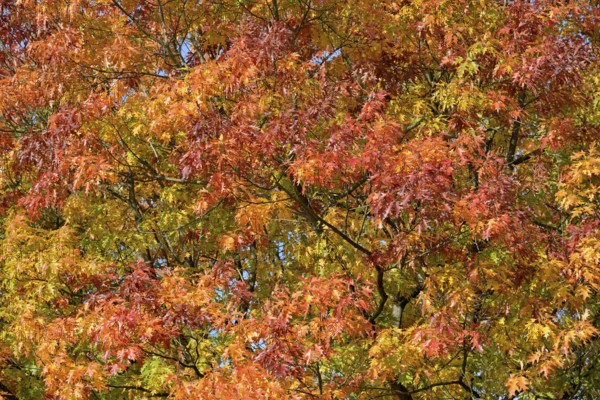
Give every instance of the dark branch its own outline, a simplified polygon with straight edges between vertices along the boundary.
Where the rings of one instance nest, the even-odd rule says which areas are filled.
[[[131,390],[135,390],[146,393],[154,397],[168,397],[170,393],[154,393],[150,390],[140,386],[126,385],[119,385],[107,384],[107,388],[108,387],[116,389]]]
[[[19,400],[19,399],[4,383],[0,382],[0,397],[6,400]]]
[[[385,269],[378,266],[377,269],[377,290],[379,294],[380,298],[380,302],[379,302],[377,310],[369,317],[369,322],[373,324],[379,315],[383,312],[384,308],[389,296],[385,290],[384,283],[384,275]]]
[[[533,157],[542,154],[542,150],[541,148],[533,151],[529,153],[525,154],[513,159],[509,164],[510,165],[515,166],[525,162],[532,158]]]

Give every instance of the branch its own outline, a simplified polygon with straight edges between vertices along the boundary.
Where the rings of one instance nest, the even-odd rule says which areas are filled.
[[[6,400],[19,400],[19,399],[4,383],[0,382],[0,397]]]
[[[169,47],[168,43],[162,41],[158,39],[144,28],[137,19],[134,18],[132,14],[127,11],[117,0],[111,0],[112,4],[120,10],[147,38],[161,46],[167,53],[167,54],[176,67],[182,67],[182,66]],[[181,57],[181,55],[178,56]]]
[[[506,157],[506,161],[509,166],[514,170],[514,159],[516,152],[522,124],[521,118],[519,116],[514,122],[510,139],[509,146]],[[525,93],[521,92],[518,96],[518,102],[522,110],[525,106]]]
[[[384,283],[384,275],[385,269],[377,265],[377,290],[381,298],[377,309],[369,318],[369,323],[374,324],[376,319],[382,312],[389,297],[385,290]]]
[[[315,214],[315,216],[318,220],[337,234],[348,243],[356,249],[365,254],[369,256],[372,255],[372,251],[368,250],[345,234],[321,217]]]
[[[554,231],[561,233],[562,233],[562,229],[559,227],[537,220],[533,219],[532,222],[535,225],[543,229]]]
[[[129,390],[135,390],[150,394],[151,396],[156,397],[168,397],[170,393],[154,393],[150,390],[140,386],[126,385],[119,385],[107,384],[106,386],[111,388]]]
[[[335,199],[340,199],[344,197],[348,196],[363,185],[369,180],[369,175],[366,175],[360,179],[344,192],[335,194],[332,197]]]
[[[146,30],[144,28],[117,0],[111,0],[112,4],[120,10],[143,34],[151,40],[162,46],[164,46],[165,45]]]
[[[153,175],[147,174],[148,177],[159,181],[163,181],[182,184],[206,185],[208,184],[208,181],[190,180],[179,178],[170,177],[162,175]]]
[[[477,398],[480,398],[480,395],[462,381],[461,379],[453,381],[437,382],[418,389],[412,391],[408,391],[405,386],[393,381],[391,385],[393,390],[400,400],[405,400],[412,399],[412,395],[418,393],[426,391],[436,387],[444,386],[457,385],[461,386],[470,393]],[[403,388],[397,388],[396,384],[397,385]],[[404,395],[406,397],[400,397]]]
[[[390,384],[392,390],[398,399],[399,400],[412,400],[413,398],[411,392],[402,384],[396,381],[391,381]]]
[[[405,134],[409,132],[417,127],[422,123],[424,119],[422,118],[418,120],[407,126],[403,131],[404,135]]]
[[[295,199],[305,213],[307,218],[313,223],[318,222],[326,226],[348,243],[353,247],[368,256],[372,256],[372,251],[367,249],[352,239],[333,225],[317,214],[312,208],[307,198],[301,193],[301,189],[297,185],[293,185],[293,189],[291,190],[287,188],[282,184],[278,182],[278,187],[285,192],[291,197]]]
[[[279,10],[277,0],[272,0],[272,5],[273,15],[276,21],[279,21],[280,19]]]
[[[542,150],[543,149],[539,148],[529,153],[525,154],[513,159],[512,161],[507,164],[509,165],[515,166],[527,161],[533,157],[542,154]]]
[[[402,318],[404,314],[404,310],[408,304],[420,294],[425,287],[422,285],[418,285],[409,295],[405,296],[401,296],[397,295],[396,298],[396,306],[400,308],[400,313],[398,317],[397,327],[401,329],[402,322]]]
[[[512,166],[514,162],[514,158],[516,151],[518,143],[519,136],[522,124],[520,119],[516,119],[513,125],[510,139],[509,146],[506,157],[507,165]]]
[[[471,396],[477,399],[481,399],[481,396],[479,392],[475,391],[472,387],[468,385],[461,379],[455,383],[457,383],[459,385],[464,389],[471,394]]]

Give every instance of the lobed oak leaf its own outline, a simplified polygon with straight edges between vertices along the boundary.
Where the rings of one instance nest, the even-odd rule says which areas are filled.
[[[508,394],[511,398],[521,392],[525,392],[529,388],[530,382],[528,378],[522,375],[511,375],[504,384],[507,388]]]

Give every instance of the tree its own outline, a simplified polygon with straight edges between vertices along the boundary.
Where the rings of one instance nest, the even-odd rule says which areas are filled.
[[[1,200],[0,273],[0,393],[7,399],[118,399],[122,398],[223,399],[591,399],[600,397],[600,300],[600,66],[598,58],[600,6],[593,0],[566,1],[418,0],[413,1],[329,0],[71,0],[0,0],[0,188]]]

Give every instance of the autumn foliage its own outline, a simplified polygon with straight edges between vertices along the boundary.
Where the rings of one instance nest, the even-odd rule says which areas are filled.
[[[0,0],[0,395],[7,399],[398,399],[599,399],[600,390],[600,7],[596,0],[70,0]]]

